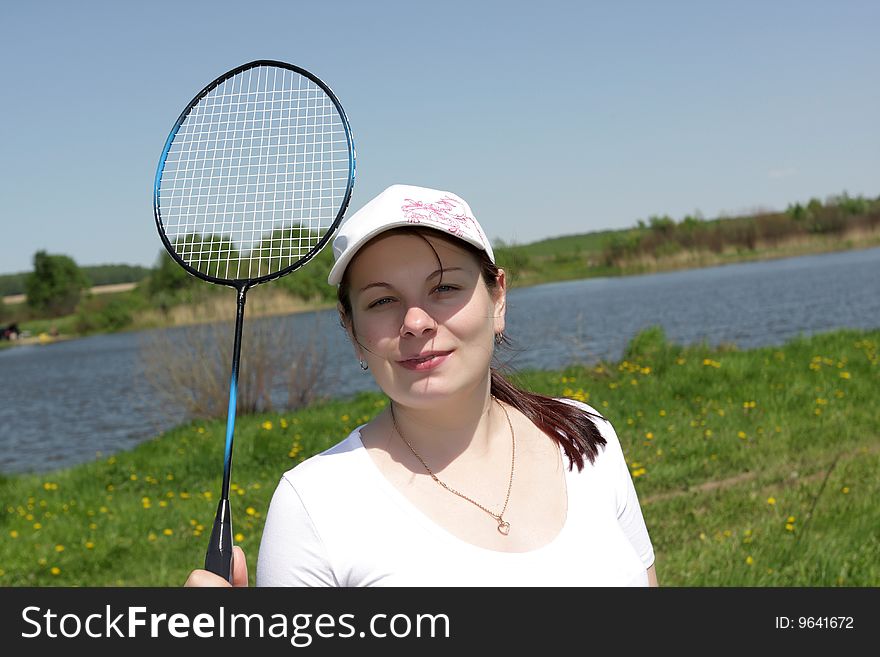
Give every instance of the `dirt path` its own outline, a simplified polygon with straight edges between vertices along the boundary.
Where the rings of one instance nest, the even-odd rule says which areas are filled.
[[[125,283],[95,286],[90,289],[90,294],[102,294],[128,291],[134,289],[138,283]],[[6,304],[15,304],[24,302],[27,299],[25,294],[3,296],[3,302]]]
[[[723,479],[708,481],[697,485],[691,486],[684,490],[671,491],[647,496],[641,503],[646,505],[695,493],[703,493],[715,490],[730,488],[746,482],[752,481],[757,478],[758,472],[746,472]],[[784,478],[767,486],[790,485],[796,482],[811,482],[820,480],[826,475],[826,467],[812,474],[804,477],[797,476]],[[848,460],[864,454],[880,452],[880,443],[869,447],[863,446],[840,455],[840,460]]]

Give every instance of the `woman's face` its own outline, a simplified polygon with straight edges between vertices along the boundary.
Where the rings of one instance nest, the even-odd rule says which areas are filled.
[[[401,404],[417,407],[429,407],[431,403],[488,389],[495,334],[504,329],[505,283],[502,271],[495,289],[490,291],[483,279],[479,262],[473,254],[445,240],[430,236],[391,233],[374,241],[359,251],[349,268],[352,331],[358,356],[366,361],[378,384],[389,397]]]

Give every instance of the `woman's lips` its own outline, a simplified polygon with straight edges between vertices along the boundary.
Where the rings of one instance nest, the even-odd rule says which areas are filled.
[[[398,362],[403,368],[415,371],[425,371],[434,369],[444,362],[452,352],[448,351],[446,352],[436,352],[429,354],[404,360]]]

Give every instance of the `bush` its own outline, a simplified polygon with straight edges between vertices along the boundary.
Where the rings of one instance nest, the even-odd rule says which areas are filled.
[[[152,332],[145,335],[139,351],[146,379],[162,401],[192,417],[205,418],[221,418],[227,416],[235,324],[229,322],[191,326]],[[326,349],[317,326],[303,343],[302,336],[293,332],[290,323],[278,318],[266,318],[245,322],[243,331],[236,414],[246,414],[273,410],[276,405],[272,397],[273,389],[286,386],[286,407],[291,410],[309,405],[321,399],[318,389],[319,382],[326,382]]]

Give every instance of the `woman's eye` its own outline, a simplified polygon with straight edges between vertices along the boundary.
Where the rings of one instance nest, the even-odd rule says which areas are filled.
[[[454,291],[459,289],[458,286],[446,284],[441,284],[434,288],[434,292],[439,292],[441,293]]]
[[[371,308],[386,304],[393,300],[389,297],[383,297],[372,302],[368,304],[367,308]]]

